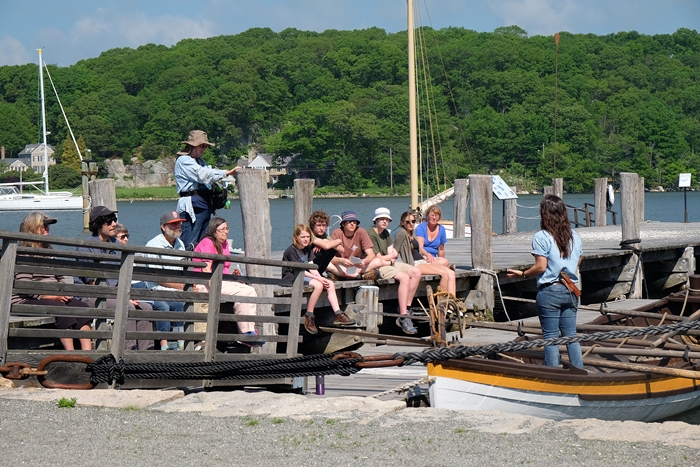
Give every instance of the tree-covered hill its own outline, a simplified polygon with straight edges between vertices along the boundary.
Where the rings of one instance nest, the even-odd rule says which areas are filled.
[[[284,158],[292,155],[300,174],[352,190],[389,185],[392,170],[395,185],[407,182],[408,169],[407,33],[390,34],[375,28],[368,30],[308,32],[291,29],[276,33],[268,29],[252,29],[237,35],[185,40],[170,48],[151,44],[134,49],[114,49],[69,67],[48,66],[75,134],[81,135],[96,160],[115,157],[153,159],[174,153],[191,128],[204,129],[217,145],[209,155],[229,164],[252,148]],[[649,36],[628,31],[605,36],[560,34],[558,65],[556,172],[570,191],[589,190],[595,177],[615,177],[621,171],[637,171],[649,185],[675,186],[679,172],[698,173],[700,140],[700,34],[683,28],[673,34]],[[424,168],[438,166],[440,179],[452,179],[474,173],[499,173],[512,184],[542,186],[553,176],[555,96],[555,45],[552,37],[530,36],[514,25],[485,34],[459,28],[424,29],[419,36],[418,75],[431,84],[420,83],[421,139]],[[37,65],[0,67],[0,142],[13,157],[27,144],[40,140]],[[58,105],[47,83],[48,141],[61,151],[67,132]],[[433,109],[434,119],[429,123],[427,107]]]

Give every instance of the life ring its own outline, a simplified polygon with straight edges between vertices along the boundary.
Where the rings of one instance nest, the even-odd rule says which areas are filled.
[[[613,206],[615,201],[615,196],[613,187],[610,183],[607,188],[606,196],[606,200],[607,208],[609,208]]]

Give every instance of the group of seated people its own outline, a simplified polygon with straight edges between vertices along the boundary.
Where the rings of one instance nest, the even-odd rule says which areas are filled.
[[[398,311],[400,316],[395,322],[406,334],[415,334],[417,331],[410,317],[409,310],[423,274],[439,275],[441,288],[454,295],[456,291],[455,273],[444,253],[446,234],[444,227],[440,225],[441,211],[438,206],[431,206],[426,213],[425,222],[416,226],[416,214],[411,211],[404,212],[400,219],[400,227],[392,239],[388,226],[392,220],[389,208],[376,208],[372,226],[369,231],[359,226],[360,221],[354,211],[344,211],[341,217],[340,227],[329,236],[327,231],[330,218],[324,211],[314,211],[309,220],[309,225],[300,224],[295,227],[292,244],[284,252],[283,261],[312,262],[318,265],[318,270],[305,272],[305,282],[314,288],[304,316],[304,325],[308,333],[314,334],[318,332],[315,322],[314,309],[323,291],[326,291],[328,301],[335,313],[334,326],[345,326],[355,324],[339,307],[333,280],[343,279],[393,279],[399,283],[398,294]],[[283,274],[283,278],[291,280],[295,271],[289,267]]]
[[[86,239],[91,245],[78,247],[77,251],[115,255],[115,263],[120,254],[108,245],[119,243],[126,244],[129,240],[128,228],[117,222],[117,212],[102,205],[91,208],[89,226],[91,236]],[[169,255],[167,250],[185,251],[184,243],[180,240],[183,221],[175,211],[163,213],[160,219],[161,233],[149,241],[146,246],[166,250],[163,254],[147,254],[146,257],[179,260],[183,257]],[[229,229],[225,220],[215,216],[210,221],[204,237],[195,248],[196,252],[230,255],[227,237]],[[97,298],[30,294],[13,294],[11,303],[54,306],[96,307]],[[21,223],[20,232],[49,236],[50,226],[58,221],[41,212],[30,212]],[[183,312],[185,304],[177,301],[143,300],[131,299],[128,308],[133,309]],[[59,329],[89,330],[92,318],[56,317],[55,327]],[[222,281],[222,295],[257,296],[253,287],[236,281]],[[36,273],[17,273],[15,279],[28,281],[66,283],[72,279],[67,276]],[[185,283],[134,281],[130,287],[154,290],[185,290]],[[184,322],[156,321],[156,330],[162,332],[184,332]],[[150,321],[128,319],[127,331],[153,332],[153,325]],[[150,350],[154,348],[153,340],[126,340],[125,349]],[[233,311],[237,314],[256,315],[256,304],[235,302]],[[184,349],[185,340],[178,340],[171,345],[166,338],[159,341],[161,350]],[[238,322],[239,332],[248,335],[258,335],[252,322]],[[94,277],[72,277],[73,283],[91,285],[98,283]],[[24,241],[19,245],[35,248],[52,248],[49,243]],[[74,350],[74,340],[70,338],[60,338],[61,343],[66,350]],[[81,350],[92,350],[91,339],[79,339]],[[194,269],[198,271],[211,272],[212,262],[202,259],[202,268]],[[230,263],[226,261],[224,274],[241,275],[238,269],[231,271]],[[118,286],[118,278],[107,278],[104,285]],[[195,284],[198,291],[207,292],[210,284]],[[116,308],[116,299],[106,299],[106,308]],[[148,265],[154,268],[179,269],[178,266]],[[262,345],[258,342],[241,342],[252,347]],[[203,341],[195,348],[203,346]]]
[[[444,254],[446,235],[444,227],[439,224],[441,213],[439,206],[431,206],[426,213],[425,221],[416,226],[416,214],[409,210],[400,216],[400,227],[392,238],[388,227],[392,219],[389,209],[381,207],[376,209],[372,227],[368,230],[363,229],[354,211],[343,211],[339,228],[328,234],[330,217],[323,211],[314,211],[309,220],[309,225],[300,224],[295,227],[291,245],[285,250],[282,260],[294,262],[314,262],[319,269],[304,272],[304,282],[312,288],[304,318],[304,328],[311,334],[318,334],[314,311],[323,291],[334,312],[333,326],[352,326],[356,322],[340,309],[333,281],[341,279],[393,279],[398,282],[398,317],[396,323],[407,335],[418,332],[410,318],[409,310],[423,274],[439,275],[441,288],[454,295],[456,291],[455,274]],[[96,245],[77,247],[79,251],[119,256],[119,252],[110,248],[108,244],[129,243],[129,230],[117,221],[117,212],[101,205],[91,209],[89,228],[92,235],[86,239]],[[161,233],[149,241],[145,246],[163,249],[163,254],[146,254],[147,257],[178,260],[182,257],[169,255],[167,250],[185,251],[185,246],[180,239],[183,221],[175,211],[164,213],[160,219]],[[204,253],[230,255],[228,239],[229,229],[225,218],[212,217],[205,234],[193,251]],[[97,298],[14,293],[12,304],[35,304],[51,306],[96,307]],[[49,236],[50,228],[57,220],[41,212],[31,212],[21,223],[20,232]],[[131,299],[129,309],[184,312],[184,302]],[[223,280],[222,295],[257,297],[254,287],[237,281]],[[56,317],[55,328],[89,330],[92,318]],[[152,290],[185,290],[184,283],[133,281],[131,287]],[[47,282],[68,282],[71,278],[43,273],[16,273],[16,280]],[[160,332],[184,332],[184,322],[156,321],[156,330]],[[127,331],[153,332],[153,325],[150,321],[128,319]],[[256,315],[256,304],[235,302],[234,313],[244,315]],[[153,340],[126,341],[126,349],[150,350],[154,348]],[[160,350],[184,349],[184,339],[169,344],[168,339],[160,339]],[[257,332],[252,322],[238,322],[239,333],[255,336]],[[294,279],[295,269],[288,267],[282,269],[282,279],[290,283]],[[36,248],[51,248],[50,243],[21,241],[20,245]],[[91,285],[97,282],[95,278],[73,277],[74,283]],[[73,338],[60,338],[65,350],[75,349]],[[240,269],[232,269],[230,262],[225,262],[224,274],[241,275]],[[201,259],[203,266],[195,271],[212,272],[212,262]],[[79,339],[81,350],[92,349],[92,339]],[[209,292],[209,284],[195,284],[196,291]],[[106,299],[106,308],[116,308],[116,299]],[[106,285],[117,286],[118,278],[105,279]],[[154,268],[179,269],[175,266],[150,264]],[[248,342],[249,346],[261,345],[256,342]]]

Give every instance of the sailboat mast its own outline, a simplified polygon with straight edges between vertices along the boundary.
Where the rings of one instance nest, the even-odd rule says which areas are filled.
[[[48,164],[47,138],[45,109],[45,99],[43,79],[43,68],[42,49],[37,49],[39,56],[39,66],[40,88],[41,105],[42,123],[43,151],[44,168],[43,179],[44,177],[45,194],[49,194]]]
[[[408,10],[408,65],[409,87],[409,127],[410,149],[411,198],[411,209],[415,210],[418,206],[418,158],[417,135],[416,93],[415,62],[414,23],[414,4],[413,0],[407,0]]]

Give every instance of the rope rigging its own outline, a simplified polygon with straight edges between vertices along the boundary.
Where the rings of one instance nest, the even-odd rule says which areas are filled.
[[[482,346],[459,346],[450,348],[428,349],[422,352],[396,353],[393,356],[395,360],[403,359],[404,365],[419,362],[423,363],[436,362],[453,359],[507,352],[512,352],[546,346],[565,345],[577,342],[591,342],[629,337],[664,334],[674,332],[679,333],[693,329],[700,329],[700,321],[686,321],[676,324],[602,332],[591,334],[579,334],[572,336],[561,337],[528,341],[512,341],[504,343],[491,344]]]

